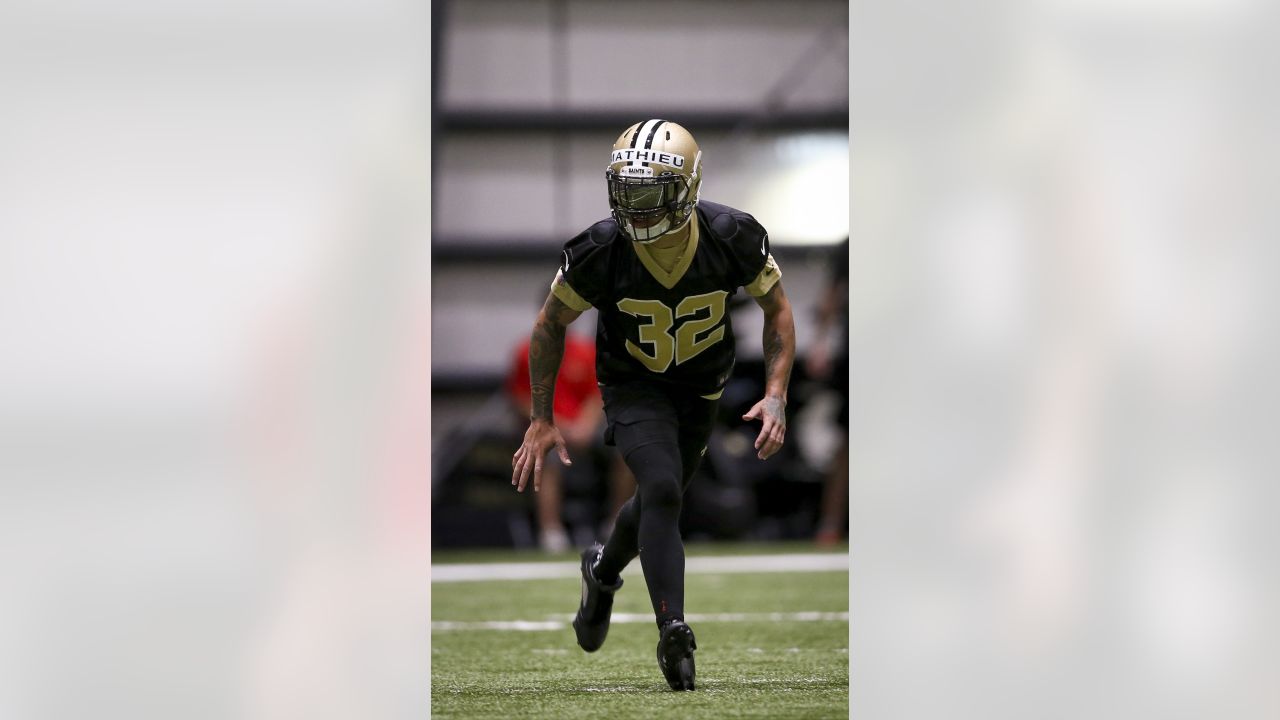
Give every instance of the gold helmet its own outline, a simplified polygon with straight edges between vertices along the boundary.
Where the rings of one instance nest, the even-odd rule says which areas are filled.
[[[684,227],[692,216],[699,194],[701,151],[691,134],[679,124],[659,119],[652,119],[632,126],[622,133],[614,144],[606,174],[612,215],[624,233],[634,241],[647,244]]]

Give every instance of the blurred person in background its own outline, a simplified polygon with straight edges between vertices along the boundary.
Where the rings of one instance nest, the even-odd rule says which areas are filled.
[[[815,540],[821,546],[835,545],[844,535],[848,515],[849,383],[848,328],[848,297],[849,238],[846,237],[834,252],[828,280],[815,308],[816,330],[806,356],[806,370],[810,378],[823,382],[840,397],[836,420],[841,430],[839,445],[826,471]]]
[[[661,671],[672,690],[694,690],[696,638],[684,620],[684,550],[679,528],[682,498],[706,450],[719,398],[733,369],[735,341],[725,305],[740,286],[764,309],[765,396],[743,416],[763,423],[754,445],[761,460],[777,452],[785,441],[787,388],[795,350],[794,321],[764,229],[749,213],[699,199],[702,153],[690,133],[678,124],[654,118],[631,126],[615,141],[605,175],[612,218],[601,221],[565,244],[563,262],[533,329],[529,354],[532,380],[532,421],[514,457],[512,484],[522,491],[532,476],[535,491],[540,489],[545,457],[554,446],[564,464],[571,463],[564,436],[553,421],[553,402],[569,324],[590,307],[598,308],[596,364],[607,416],[606,442],[619,448],[637,479],[637,493],[620,509],[607,544],[590,546],[582,555],[582,599],[573,624],[579,645],[589,653],[598,649],[606,639],[614,594],[622,585],[621,570],[639,555],[660,634],[656,653]]]
[[[595,346],[593,342],[569,334],[566,338],[564,353],[557,378],[553,411],[556,422],[572,455],[583,457],[603,451],[602,421],[604,417],[603,404],[595,373]],[[541,487],[535,495],[539,546],[546,552],[557,553],[570,549],[570,538],[564,523],[563,510],[566,467],[557,458],[544,466]],[[532,401],[529,355],[530,341],[526,337],[518,345],[513,355],[505,387],[513,407],[519,417],[526,420],[531,417]],[[634,479],[617,453],[610,453],[609,464],[610,496],[610,519],[634,490]],[[613,526],[610,520],[605,533]]]

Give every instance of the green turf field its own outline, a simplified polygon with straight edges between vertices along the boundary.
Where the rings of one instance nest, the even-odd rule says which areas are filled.
[[[656,664],[657,634],[638,562],[623,574],[626,584],[615,602],[615,620],[604,648],[591,655],[579,650],[569,623],[579,598],[579,581],[575,578],[434,583],[432,595],[432,715],[439,718],[682,718],[848,718],[848,571],[712,574],[689,574],[686,585],[686,614],[697,636],[697,692],[670,692]],[[690,547],[690,556],[706,555],[708,551]],[[545,562],[545,557],[524,555],[519,558]],[[812,552],[811,548],[791,548],[797,552]],[[574,568],[574,558],[562,560]]]

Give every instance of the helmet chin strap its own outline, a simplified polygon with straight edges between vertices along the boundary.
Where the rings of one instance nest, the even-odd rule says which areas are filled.
[[[637,234],[636,229],[631,222],[627,222],[628,233],[635,242],[646,245],[653,243],[672,233],[677,232],[685,228],[693,217],[694,213],[690,212],[689,216],[685,218],[685,221],[679,225],[674,227],[670,227],[671,221],[671,215],[666,216],[658,223],[654,226],[649,228],[642,228],[648,233],[658,230],[657,234],[651,236],[644,239],[637,239]]]

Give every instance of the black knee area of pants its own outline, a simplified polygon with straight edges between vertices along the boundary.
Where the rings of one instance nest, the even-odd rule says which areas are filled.
[[[677,428],[674,423],[651,420],[646,420],[617,426],[615,433],[617,444],[636,479],[643,510],[654,509],[675,509],[678,513],[683,492],[683,468]]]
[[[641,502],[642,512],[673,512],[678,515],[681,505],[683,491],[681,479],[681,463],[675,446],[654,443],[637,448],[632,452],[628,459],[637,481]]]

